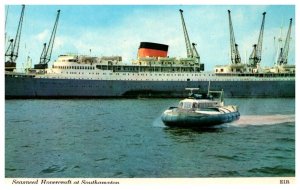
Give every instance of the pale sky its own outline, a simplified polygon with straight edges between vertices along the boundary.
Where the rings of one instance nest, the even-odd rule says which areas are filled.
[[[169,44],[169,57],[186,57],[186,51],[183,32],[180,18],[179,9],[183,9],[185,21],[191,42],[195,42],[206,71],[211,71],[215,65],[224,65],[230,62],[229,55],[230,49],[228,15],[227,10],[230,9],[236,41],[239,46],[242,61],[247,60],[252,50],[253,44],[257,43],[263,12],[267,11],[265,23],[261,66],[272,66],[274,63],[277,45],[274,41],[274,36],[276,43],[282,27],[283,40],[285,40],[290,18],[293,18],[293,22],[289,56],[289,64],[295,64],[295,34],[294,30],[295,6],[291,5],[218,5],[176,5],[59,5],[26,5],[17,67],[21,67],[29,55],[32,59],[32,64],[38,64],[44,41],[48,43],[58,8],[61,12],[50,66],[58,55],[69,53],[90,55],[90,48],[92,56],[104,56],[119,55],[123,57],[124,62],[130,64],[132,59],[136,59],[138,47],[141,41]],[[15,36],[21,10],[21,4],[10,5],[6,4],[5,9],[7,13],[7,21],[5,29],[8,38],[14,38]]]

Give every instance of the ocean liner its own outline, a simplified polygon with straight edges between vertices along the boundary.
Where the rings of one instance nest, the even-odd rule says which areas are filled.
[[[5,98],[94,98],[117,97],[186,97],[187,95],[185,88],[197,88],[205,92],[210,82],[210,88],[218,90],[223,89],[225,93],[223,97],[269,97],[273,98],[284,97],[295,97],[295,65],[287,65],[288,50],[292,20],[290,21],[290,25],[287,36],[285,46],[281,49],[276,66],[266,69],[260,68],[261,51],[265,13],[263,13],[263,19],[258,42],[254,47],[248,64],[242,64],[235,41],[230,13],[228,10],[230,31],[231,55],[231,64],[223,66],[216,66],[213,72],[208,72],[204,71],[204,64],[200,62],[200,56],[196,49],[196,44],[190,42],[185,23],[182,10],[180,10],[180,15],[186,44],[187,58],[177,58],[168,56],[168,45],[150,42],[141,42],[138,51],[138,58],[130,64],[122,63],[122,56],[106,56],[98,57],[68,54],[59,56],[55,62],[48,69],[48,64],[50,60],[60,11],[58,11],[50,40],[48,46],[44,43],[44,48],[40,59],[40,63],[22,73],[16,72],[14,63],[16,59],[18,48],[13,44],[7,50],[6,56],[9,60],[5,66]],[[22,25],[24,6],[18,26]],[[16,40],[20,40],[20,29],[18,28]]]

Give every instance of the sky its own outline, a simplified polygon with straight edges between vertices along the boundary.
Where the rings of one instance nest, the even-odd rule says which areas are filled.
[[[169,45],[168,56],[173,57],[186,57],[186,49],[180,16],[179,9],[183,10],[184,17],[190,40],[197,44],[197,48],[206,71],[211,71],[215,65],[222,65],[230,63],[230,42],[228,16],[227,9],[231,10],[231,14],[236,42],[239,46],[242,62],[247,62],[253,47],[257,42],[262,20],[262,12],[267,11],[265,22],[261,66],[273,66],[281,30],[283,39],[285,40],[290,18],[295,18],[295,5],[176,5],[26,5],[17,67],[23,67],[28,55],[32,59],[32,63],[37,65],[44,43],[49,41],[58,9],[61,10],[50,66],[59,55],[70,53],[97,56],[108,56],[117,55],[122,56],[124,62],[130,64],[132,60],[137,58],[137,53],[140,42],[155,42]],[[22,6],[17,4],[11,5],[5,4],[5,12],[7,21],[5,27],[6,41],[10,38],[15,38],[16,32]],[[289,64],[295,64],[295,31],[293,21],[289,55]]]

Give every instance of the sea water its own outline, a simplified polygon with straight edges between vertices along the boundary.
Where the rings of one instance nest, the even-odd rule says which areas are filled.
[[[193,129],[171,128],[165,126],[160,119],[162,112],[170,106],[176,106],[180,99],[72,99],[70,100],[5,100],[5,178],[35,178],[39,177],[48,178],[72,177],[81,178],[136,178],[205,177],[262,177],[295,176],[295,99],[226,99],[226,104],[238,105],[241,116],[239,121],[221,125],[219,130],[201,131]]]

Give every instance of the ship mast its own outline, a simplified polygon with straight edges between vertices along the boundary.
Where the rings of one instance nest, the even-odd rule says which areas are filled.
[[[289,47],[290,39],[291,31],[292,23],[292,19],[291,17],[289,27],[286,38],[284,47],[280,49],[280,53],[277,61],[277,65],[286,65],[288,61],[288,55]]]
[[[14,71],[12,70],[16,68],[16,61],[18,57],[19,45],[20,43],[21,33],[23,21],[25,6],[26,5],[22,5],[22,9],[18,26],[16,36],[14,41],[14,39],[10,39],[8,47],[5,53],[5,57],[8,58],[8,61],[5,62],[5,70],[10,71]]]
[[[180,11],[181,18],[183,29],[186,46],[187,54],[188,59],[189,58],[193,58],[194,56],[193,50],[191,45],[188,33],[186,27],[183,15],[183,11],[182,9],[178,10]]]
[[[253,50],[249,58],[249,64],[254,67],[257,67],[257,64],[260,63],[261,59],[262,48],[263,36],[264,27],[265,19],[266,11],[265,13],[264,11],[263,16],[260,32],[258,40],[258,43],[253,45]]]
[[[48,47],[46,43],[43,44],[43,47],[44,45],[40,58],[40,62],[33,67],[36,69],[44,69],[48,68],[48,64],[51,58],[52,51],[53,49],[54,41],[56,33],[58,22],[60,13],[60,9],[59,11],[58,9],[56,19],[54,25],[51,35],[48,45]]]
[[[236,44],[235,39],[233,27],[231,17],[230,10],[228,10],[229,24],[230,34],[230,38],[231,54],[231,60],[232,64],[237,64],[241,63],[241,59],[238,49],[238,44]]]

